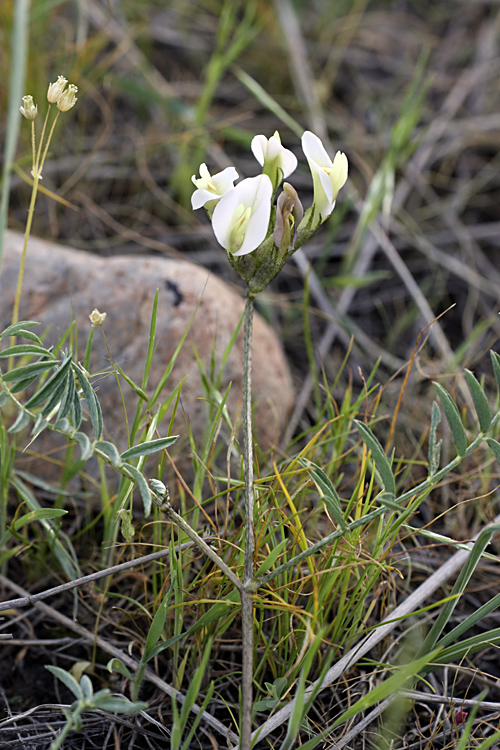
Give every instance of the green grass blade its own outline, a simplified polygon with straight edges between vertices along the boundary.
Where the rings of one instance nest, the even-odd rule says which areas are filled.
[[[443,630],[446,626],[456,606],[486,547],[490,542],[492,535],[500,529],[500,524],[492,524],[480,532],[462,569],[453,587],[450,599],[444,604],[436,621],[424,640],[418,654],[421,655],[438,645],[438,640]]]
[[[425,656],[417,659],[397,670],[395,674],[373,689],[355,703],[339,717],[335,721],[332,726],[334,728],[392,695],[405,686],[407,682],[420,673],[429,663],[434,661],[438,656],[441,657],[441,653],[438,648]]]

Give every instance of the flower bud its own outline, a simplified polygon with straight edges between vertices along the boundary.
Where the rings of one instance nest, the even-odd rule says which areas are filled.
[[[49,84],[47,96],[49,103],[57,103],[63,95],[67,84],[67,79],[62,76],[58,76],[57,82]]]
[[[100,313],[96,307],[89,316],[92,327],[99,327],[103,325],[107,316],[107,312]]]
[[[283,187],[283,191],[278,198],[276,210],[276,220],[273,235],[273,239],[277,247],[284,253],[294,248],[297,228],[301,221],[304,213],[302,204],[295,189],[288,183],[284,183]]]
[[[20,108],[21,114],[27,119],[33,121],[37,118],[38,114],[37,105],[34,104],[32,95],[22,97],[23,104]]]
[[[59,99],[58,98],[57,105],[58,109],[62,112],[66,112],[74,106],[77,100],[75,95],[78,90],[77,85],[70,84],[67,89]]]

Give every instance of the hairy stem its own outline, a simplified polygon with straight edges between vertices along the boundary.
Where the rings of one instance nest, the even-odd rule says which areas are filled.
[[[254,302],[254,296],[247,292],[245,306],[243,368],[243,428],[245,496],[245,550],[243,587],[241,593],[242,639],[242,683],[240,745],[240,750],[250,750],[251,744],[253,693],[253,601],[250,589],[253,583],[255,538],[254,533],[254,497],[253,450],[251,400],[252,337]]]

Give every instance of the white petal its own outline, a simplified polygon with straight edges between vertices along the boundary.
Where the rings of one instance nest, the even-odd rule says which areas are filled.
[[[252,252],[263,241],[267,232],[271,207],[272,191],[271,181],[267,175],[260,175],[253,178],[247,178],[225,194],[217,204],[212,217],[212,225],[214,233],[218,241],[226,250],[231,251],[230,242],[233,218],[236,211],[242,205],[246,208],[250,207],[252,212],[243,243],[236,254],[240,255]],[[253,219],[256,214],[257,219]]]
[[[321,167],[326,168],[332,168],[332,162],[321,141],[316,135],[309,131],[305,131],[302,136],[302,149],[308,161],[312,160]]]
[[[209,191],[204,189],[198,189],[192,194],[191,199],[192,209],[196,210],[202,207],[209,201],[213,200],[217,200],[219,196],[215,195]]]
[[[298,161],[295,155],[290,151],[284,148],[281,157],[281,167],[283,171],[283,178],[285,179],[294,172],[297,167]]]
[[[252,139],[251,146],[251,150],[259,164],[262,166],[264,165],[264,161],[266,157],[268,148],[268,143],[267,138],[263,135],[257,135]]]
[[[212,177],[212,182],[216,189],[219,196],[221,196],[229,190],[233,188],[234,181],[238,179],[239,175],[234,167],[227,167],[221,172]]]
[[[240,249],[233,254],[236,256],[241,256],[253,252],[265,239],[267,232],[270,218],[272,194],[272,186],[269,179],[267,186],[269,189],[265,191],[265,195],[258,205],[249,222],[243,243]]]

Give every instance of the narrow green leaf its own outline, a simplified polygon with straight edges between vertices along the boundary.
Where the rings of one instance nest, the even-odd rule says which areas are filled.
[[[500,392],[500,355],[491,349],[490,354],[491,360],[498,391]]]
[[[78,443],[81,453],[81,460],[88,461],[92,457],[93,453],[93,447],[90,440],[86,434],[81,432],[75,432],[72,437]]]
[[[163,633],[167,616],[167,613],[170,602],[172,591],[172,584],[167,591],[162,601],[155,614],[150,626],[146,640],[143,659],[145,661],[150,661],[150,652],[160,639]]]
[[[10,326],[0,333],[0,339],[13,336],[22,336],[28,338],[23,334],[28,333],[32,333],[22,329],[40,325],[40,323],[35,321],[20,321],[15,324]],[[40,339],[33,334],[32,334],[41,343]]]
[[[0,408],[6,403],[10,400],[8,393],[2,392],[0,394]]]
[[[82,674],[79,684],[84,694],[84,696],[87,700],[91,699],[94,693],[92,683],[88,675]],[[108,693],[109,695],[109,690]]]
[[[31,364],[22,366],[14,369],[8,372],[3,375],[3,380],[7,382],[15,382],[22,381],[29,378],[33,378],[54,367],[56,363],[53,359],[50,361],[36,362]]]
[[[71,674],[65,670],[56,666],[48,665],[44,667],[68,687],[67,688],[74,694],[77,699],[83,699],[84,695],[83,691],[79,684]]]
[[[126,470],[126,472],[133,480],[140,492],[143,501],[144,509],[144,515],[147,519],[151,510],[151,505],[152,499],[150,490],[146,480],[140,471],[135,467],[129,464],[124,464],[121,470]]]
[[[111,696],[100,698],[94,701],[95,708],[112,713],[119,714],[131,714],[146,710],[148,708],[148,704],[144,702],[130,702],[127,698],[118,696]]]
[[[186,633],[182,632],[176,636],[174,636],[163,642],[153,647],[148,653],[148,661],[150,661],[158,655],[169,648],[176,643],[185,637]]]
[[[447,420],[449,425],[458,454],[462,456],[465,454],[467,446],[467,440],[458,409],[451,397],[448,393],[440,384],[435,382],[434,385],[436,389]]]
[[[309,470],[308,471],[323,499],[327,508],[337,524],[345,532],[348,527],[343,515],[340,498],[332,482],[323,470],[318,466],[312,462],[303,458],[298,458],[299,463]]]
[[[431,477],[438,471],[440,464],[442,440],[437,441],[437,429],[441,419],[441,413],[438,404],[433,400],[432,411],[431,424],[429,438],[428,456],[429,472],[429,477]]]
[[[48,519],[57,518],[68,513],[68,511],[62,509],[50,508],[41,508],[27,513],[19,518],[12,524],[12,528],[17,531],[20,528],[28,524],[44,519]]]
[[[441,653],[440,649],[436,649],[425,656],[412,662],[397,670],[396,673],[376,687],[371,689],[367,694],[357,701],[347,710],[335,720],[332,726],[336,727],[379,702],[403,688],[407,682],[431,662],[435,661],[438,656],[441,657]]]
[[[72,407],[75,397],[77,398],[77,394],[73,374],[71,371],[66,379],[65,388],[63,395],[61,399],[61,403],[58,414],[58,419],[63,419],[68,415]]]
[[[443,605],[435,622],[430,630],[427,634],[419,650],[418,655],[424,654],[425,652],[438,646],[438,641],[444,629],[447,625],[473,573],[493,535],[500,530],[500,524],[492,524],[482,529],[474,543],[468,556],[460,571],[459,575],[452,589],[450,599]]]
[[[48,493],[68,497],[75,497],[75,490],[64,490],[59,487],[54,486],[35,475],[15,468],[15,474],[32,485]],[[77,493],[80,497],[87,493]]]
[[[13,383],[10,389],[11,393],[15,394],[24,391],[37,379],[38,375],[34,375],[33,377],[27,378],[17,382]]]
[[[0,358],[6,358],[18,356],[46,356],[50,353],[42,346],[36,345],[22,344],[10,347],[0,353]]]
[[[276,545],[267,556],[259,568],[256,574],[257,577],[264,575],[274,564],[278,558],[283,552],[287,545],[287,540],[283,539],[280,543]]]
[[[486,438],[486,441],[488,445],[492,451],[498,463],[500,463],[500,443],[491,438]]]
[[[213,644],[212,640],[208,639],[205,645],[199,666],[196,669],[190,681],[181,710],[180,723],[183,732],[187,724],[189,714],[201,690],[201,685],[208,663]]]
[[[179,436],[171,436],[164,438],[157,439],[139,444],[130,448],[121,454],[121,459],[128,460],[143,456],[146,456],[166,448],[175,443]]]
[[[129,377],[117,363],[114,364],[115,368],[117,371],[124,379],[136,394],[139,398],[147,403],[149,401],[148,397],[142,388],[136,385],[133,380]]]
[[[109,672],[117,672],[129,680],[133,682],[133,677],[126,665],[118,658],[113,658],[107,663],[106,667]]]
[[[394,497],[396,494],[395,482],[391,466],[380,443],[368,426],[358,420],[354,420],[357,428],[363,440],[371,452],[374,463],[379,475],[385,491]]]
[[[31,434],[32,439],[31,442],[43,432],[47,427],[49,423],[43,416],[40,412],[36,418]]]
[[[114,444],[110,442],[101,440],[95,444],[95,450],[99,451],[105,455],[109,460],[112,466],[118,468],[123,465],[123,461],[121,458],[118,450]]]
[[[99,402],[85,372],[83,370],[80,365],[74,365],[73,370],[77,377],[86,400],[94,433],[95,439],[100,440],[102,436],[103,427],[102,414]]]
[[[481,430],[484,433],[488,431],[491,425],[491,412],[485,392],[472,372],[466,369],[465,371],[465,375],[467,382],[474,404]]]
[[[41,414],[46,417],[56,410],[59,411],[60,406],[67,390],[67,384],[68,378],[66,373],[66,377],[61,379],[59,382],[56,381],[52,392],[47,399],[42,409]]]
[[[58,418],[54,424],[54,428],[58,431],[70,437],[74,434],[75,430],[72,427],[68,419],[66,418]]]
[[[77,429],[80,427],[83,417],[82,413],[82,409],[80,399],[77,392],[75,387],[72,405],[71,406],[70,415],[74,428]]]
[[[30,421],[30,417],[29,413],[23,410],[20,410],[14,424],[6,431],[10,434],[14,434],[24,429]]]
[[[479,634],[455,643],[441,651],[439,655],[440,662],[448,664],[463,660],[464,657],[468,657],[480,651],[500,645],[500,628],[487,631],[483,631]],[[425,673],[431,670],[424,670]]]

